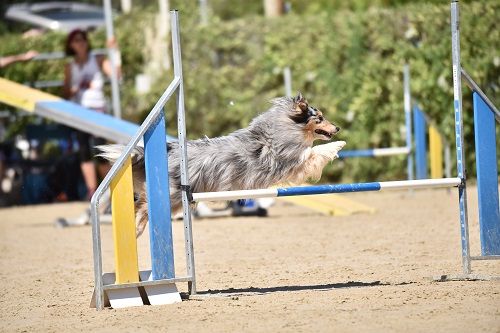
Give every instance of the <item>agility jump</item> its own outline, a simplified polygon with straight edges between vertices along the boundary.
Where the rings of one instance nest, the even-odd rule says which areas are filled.
[[[471,274],[471,260],[500,260],[500,220],[497,161],[495,123],[495,119],[500,123],[500,112],[461,66],[459,19],[459,7],[458,0],[453,0],[451,4],[451,24],[454,100],[457,166],[458,176],[462,181],[459,192],[460,221],[462,250],[463,276],[453,277],[443,277],[443,279],[466,278]],[[471,257],[469,243],[468,212],[467,205],[466,176],[465,157],[463,133],[462,86],[462,78],[473,92],[474,105],[474,124],[476,143],[476,156],[480,235],[481,247],[481,255]]]
[[[420,108],[418,101],[412,101],[410,82],[410,68],[407,63],[403,68],[404,103],[405,123],[405,141],[406,145],[401,147],[393,147],[366,149],[344,150],[339,152],[339,158],[355,158],[372,157],[406,155],[407,159],[407,180],[420,179],[428,179],[428,173],[427,153],[429,147],[430,174],[432,178],[451,177],[450,147],[445,138],[431,118],[426,115]]]
[[[190,294],[196,293],[190,202],[188,195],[187,152],[186,145],[183,84],[178,13],[177,11],[171,11],[171,24],[174,72],[174,78],[139,129],[128,144],[120,157],[114,164],[96,191],[91,200],[91,206],[95,283],[95,290],[92,304],[99,310],[109,303],[113,308],[142,305],[143,301],[138,288],[141,287],[145,289],[150,304],[165,304],[180,301],[180,297],[175,288],[175,282],[187,282]],[[187,265],[187,274],[183,277],[175,277],[168,179],[168,170],[164,137],[165,125],[163,107],[176,90],[177,92],[178,128],[179,143],[182,157],[180,167],[181,171],[182,197],[185,237],[185,246]],[[138,265],[132,175],[131,153],[143,137],[145,146],[145,161],[147,190],[149,198],[149,220],[151,252],[151,271],[139,272]],[[115,275],[103,274],[99,216],[98,211],[99,201],[108,187],[111,187],[112,213],[115,254]],[[156,152],[163,161],[158,165],[152,165]]]
[[[478,163],[478,180],[481,223],[482,256],[470,257],[468,241],[466,184],[464,160],[460,77],[462,73],[458,41],[458,3],[452,1],[453,72],[454,76],[457,159],[458,177],[435,179],[309,186],[271,189],[197,193],[192,193],[189,185],[184,108],[183,82],[179,34],[178,12],[171,11],[174,70],[174,78],[101,184],[94,195],[91,202],[95,281],[94,304],[98,311],[110,303],[114,307],[141,305],[145,302],[152,304],[163,304],[180,301],[174,283],[188,282],[188,291],[191,296],[196,294],[196,285],[190,203],[200,201],[333,193],[376,191],[387,189],[458,187],[462,238],[462,249],[464,268],[464,278],[471,277],[470,260],[500,259],[500,217],[498,205],[498,174],[496,168],[496,159],[493,111],[498,116],[498,112],[479,88],[473,88],[480,99],[475,105],[475,110],[484,121],[489,124],[489,134],[475,139],[477,144],[481,139],[481,145],[489,148],[475,157]],[[174,270],[168,190],[165,144],[163,106],[177,90],[178,131],[181,156],[181,183],[187,268],[185,276],[176,277]],[[150,231],[152,266],[150,271],[138,272],[134,216],[131,159],[133,149],[143,137],[145,142],[146,172],[146,182],[150,199]],[[115,249],[115,273],[103,274],[100,229],[98,210],[99,200],[107,187],[111,187],[113,206],[113,230]],[[492,197],[493,203],[485,201],[483,191]],[[158,154],[160,162],[153,161],[152,154]],[[144,288],[147,296],[142,297],[139,288]]]

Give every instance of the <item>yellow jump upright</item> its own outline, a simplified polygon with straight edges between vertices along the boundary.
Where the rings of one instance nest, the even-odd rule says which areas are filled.
[[[114,245],[116,277],[115,283],[119,284],[135,282],[139,282],[138,261],[136,235],[133,188],[132,171],[131,158],[128,158],[125,163],[122,169],[113,180],[111,184],[112,218],[112,225]]]
[[[442,139],[438,131],[435,126],[431,125],[429,127],[429,136],[430,156],[431,178],[443,178],[443,146]]]

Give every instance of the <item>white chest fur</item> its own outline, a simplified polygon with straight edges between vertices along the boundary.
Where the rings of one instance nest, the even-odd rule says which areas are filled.
[[[312,147],[307,147],[302,153],[299,158],[299,163],[301,164],[308,160],[312,153]]]

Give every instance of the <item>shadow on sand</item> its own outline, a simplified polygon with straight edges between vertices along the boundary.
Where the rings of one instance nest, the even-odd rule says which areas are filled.
[[[196,295],[187,297],[191,299],[211,297],[228,297],[243,296],[262,295],[279,292],[292,292],[313,290],[318,291],[327,291],[339,289],[371,287],[384,286],[395,286],[412,284],[413,282],[390,283],[378,281],[367,282],[353,281],[349,281],[348,282],[312,285],[281,286],[273,287],[259,287],[237,288],[232,288],[215,290],[199,291]]]

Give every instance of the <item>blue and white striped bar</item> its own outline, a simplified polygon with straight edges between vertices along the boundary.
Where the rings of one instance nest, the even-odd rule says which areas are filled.
[[[339,184],[290,187],[286,188],[266,189],[247,190],[229,191],[213,192],[193,193],[193,201],[197,202],[208,201],[219,201],[242,199],[252,199],[270,197],[277,197],[322,194],[371,191],[392,190],[414,188],[431,188],[454,187],[458,186],[461,182],[460,178],[443,178],[441,179],[434,179],[412,180],[362,183]]]
[[[347,150],[339,152],[339,158],[365,157],[389,156],[398,155],[407,155],[411,152],[409,147],[392,147],[390,148],[380,148],[360,150]]]

